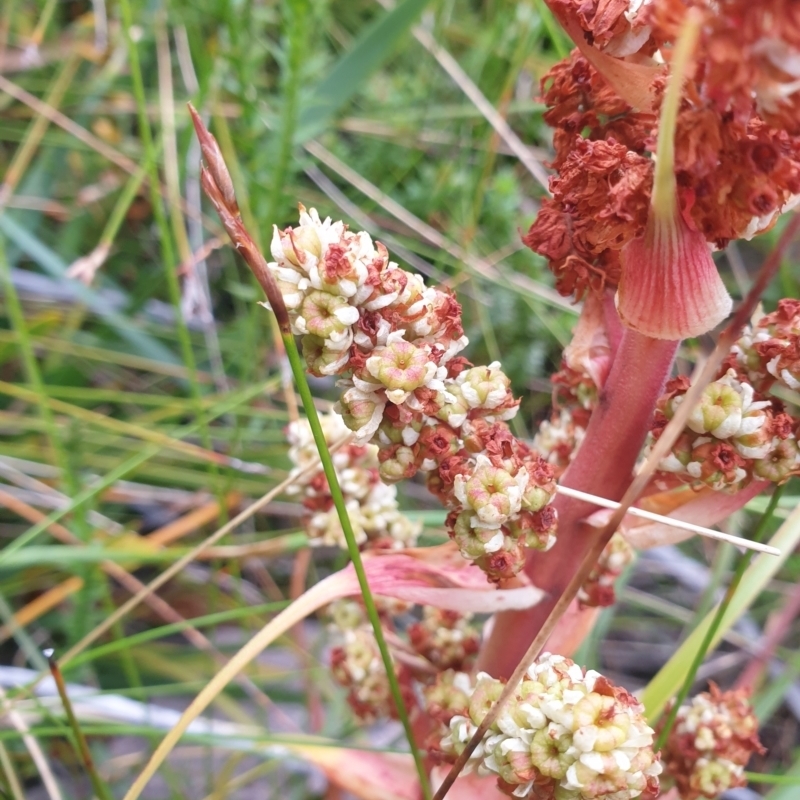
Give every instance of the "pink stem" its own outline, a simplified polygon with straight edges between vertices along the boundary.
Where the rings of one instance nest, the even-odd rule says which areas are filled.
[[[560,481],[563,485],[613,500],[620,500],[630,483],[633,469],[650,426],[656,402],[669,375],[679,342],[652,339],[626,329],[615,355],[613,364],[579,451]],[[546,592],[546,599],[533,608],[523,611],[501,613],[496,616],[492,630],[480,653],[477,668],[498,677],[507,677],[516,666],[579,566],[591,543],[591,530],[580,523],[597,508],[585,502],[558,495],[554,503],[559,515],[557,544],[547,554],[531,553],[525,570],[535,585]]]
[[[765,630],[765,635],[758,655],[751,660],[736,682],[735,689],[746,689],[752,692],[761,680],[770,660],[774,655],[778,646],[789,633],[800,612],[800,584],[796,584],[787,598],[783,607],[769,618]]]

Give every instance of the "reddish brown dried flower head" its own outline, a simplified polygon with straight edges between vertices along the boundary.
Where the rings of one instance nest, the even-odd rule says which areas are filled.
[[[580,48],[545,74],[541,86],[546,121],[554,130],[555,168],[559,173],[552,181],[553,199],[545,201],[524,242],[547,259],[561,293],[581,299],[587,291],[598,292],[619,282],[619,249],[642,231],[652,184],[652,162],[657,136],[656,114],[661,106],[666,74],[661,62],[670,63],[673,46],[691,10],[702,17],[691,79],[686,84],[675,130],[675,169],[680,207],[689,226],[718,248],[737,238],[750,238],[772,226],[780,213],[794,205],[800,192],[800,17],[797,4],[774,0],[758,3],[736,0],[654,0],[648,4],[630,0],[549,0],[549,5]],[[625,177],[615,181],[615,169]],[[616,165],[608,169],[611,155]]]

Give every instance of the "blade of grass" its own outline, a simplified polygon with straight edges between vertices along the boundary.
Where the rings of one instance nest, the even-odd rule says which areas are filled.
[[[25,800],[25,799],[19,779],[15,771],[7,750],[4,744],[0,741],[0,765],[5,776],[8,788],[13,800]]]
[[[713,615],[709,614],[706,618],[711,617],[711,621],[686,673],[683,683],[675,698],[674,702],[654,745],[654,751],[660,751],[668,738],[681,706],[688,696],[694,683],[695,677],[720,629],[722,621],[734,597],[753,558],[753,551],[748,551],[739,558],[736,569],[723,598]],[[774,491],[769,504],[752,537],[757,542],[761,542],[785,486],[780,486]]]
[[[298,118],[299,94],[302,81],[302,72],[308,48],[307,44],[310,9],[309,0],[285,0],[284,5],[284,35],[286,42],[285,67],[281,72],[282,90],[282,110],[277,157],[273,166],[272,184],[266,216],[267,221],[277,219],[279,210],[283,204],[284,189],[290,170],[294,148],[294,141]]]
[[[405,0],[377,20],[362,33],[352,47],[333,67],[315,89],[309,102],[300,114],[296,139],[297,144],[303,144],[324,130],[337,112],[341,110],[356,93],[367,78],[385,62],[398,42],[409,30],[427,4],[429,0]]]
[[[202,414],[202,394],[197,375],[196,361],[188,328],[182,312],[182,293],[177,271],[177,263],[169,224],[162,204],[157,161],[148,115],[145,91],[137,44],[131,36],[134,21],[129,0],[120,0],[120,9],[123,21],[124,36],[127,48],[134,96],[136,100],[140,135],[144,152],[149,164],[151,206],[159,233],[160,249],[169,297],[175,311],[175,322],[182,359],[187,368],[195,416],[200,421],[199,428],[201,442],[206,450],[212,450],[210,432]],[[180,192],[175,178],[176,162],[168,178],[167,197],[172,207],[179,206]],[[210,461],[208,465],[209,477],[219,498],[221,509],[223,489],[220,483],[218,465]],[[180,228],[187,258],[191,256],[188,239],[181,219]],[[172,140],[171,133],[168,129],[164,134],[165,154],[169,156]],[[162,78],[165,66],[160,64],[159,70]],[[162,98],[164,103],[169,102],[168,98]],[[178,219],[173,218],[177,228]]]
[[[5,547],[0,553],[0,567],[4,558],[28,544],[44,532],[54,522],[58,521],[95,497],[109,487],[138,468],[162,450],[161,446],[149,445],[130,458],[109,470],[104,476],[72,497],[70,503],[56,510]],[[209,422],[215,417],[225,415],[242,403],[246,402],[253,397],[266,391],[273,385],[273,380],[250,387],[235,395],[233,399],[227,399],[212,408],[205,416]],[[198,430],[199,422],[180,427],[173,432],[173,438],[182,438],[193,434]]]
[[[738,590],[731,599],[708,645],[709,649],[716,646],[724,633],[728,631],[761,593],[789,557],[800,540],[800,506],[794,510],[772,538],[769,543],[781,550],[781,556],[760,555],[755,558],[743,574]],[[641,699],[645,707],[647,717],[651,724],[657,720],[667,703],[679,690],[685,679],[687,664],[691,663],[718,614],[716,609],[705,617],[643,691]]]
[[[106,301],[96,292],[79,281],[71,281],[71,287],[80,300],[107,322],[122,339],[130,343],[135,351],[154,360],[175,364],[177,360],[174,354],[160,342],[135,326],[130,318],[110,309]],[[43,269],[47,273],[58,280],[69,280],[66,276],[69,266],[53,251],[45,245],[8,214],[0,216],[0,231],[23,252]]]
[[[26,132],[20,146],[16,151],[12,160],[6,170],[0,190],[0,215],[4,212],[6,205],[17,187],[31,161],[42,138],[51,121],[39,113],[35,118]],[[81,59],[78,54],[72,54],[63,65],[44,101],[49,107],[56,107],[60,104],[80,65]]]
[[[82,664],[113,654],[126,647],[133,647],[178,633],[190,628],[198,629],[202,627],[213,626],[228,622],[237,621],[246,617],[257,618],[261,615],[283,610],[287,606],[289,601],[277,601],[253,606],[243,607],[187,619],[180,622],[157,627],[113,641],[84,652],[70,661],[70,667],[74,669]]]
[[[44,387],[32,381],[37,388],[33,390],[0,380],[0,392],[9,396],[32,402],[39,402],[40,406],[46,408],[48,413],[54,410],[96,426],[159,445],[163,448],[173,450],[208,463],[240,469],[246,472],[266,473],[270,469],[263,465],[243,462],[239,459],[233,459],[209,449],[178,440],[154,430],[129,422],[111,417],[47,396]]]
[[[61,792],[48,762],[36,738],[31,733],[23,717],[14,707],[10,701],[4,689],[0,686],[0,706],[4,711],[9,721],[19,734],[35,765],[50,800],[62,800]]]
[[[68,464],[59,432],[52,414],[48,398],[36,358],[30,341],[28,329],[20,302],[11,277],[6,255],[4,237],[0,234],[0,284],[3,288],[8,315],[16,336],[25,374],[33,388],[28,399],[37,405],[46,429],[54,461],[61,471],[63,477],[68,470]]]
[[[72,659],[106,632],[117,620],[122,618],[145,598],[153,593],[197,558],[197,556],[223,538],[256,513],[267,505],[287,488],[302,480],[309,478],[319,470],[319,463],[313,462],[300,472],[286,479],[249,506],[182,557],[138,592],[67,652],[58,662],[63,669]],[[344,445],[350,437],[337,443],[332,450]]]
[[[188,375],[186,368],[174,359],[174,355],[170,355],[171,361],[164,361],[124,352],[64,340],[49,336],[30,336],[30,341],[36,348],[70,355],[76,358],[95,360],[104,363],[182,379],[186,379]],[[17,343],[17,336],[12,331],[0,330],[0,343]],[[206,383],[211,383],[211,376],[206,373],[200,373],[197,378]]]

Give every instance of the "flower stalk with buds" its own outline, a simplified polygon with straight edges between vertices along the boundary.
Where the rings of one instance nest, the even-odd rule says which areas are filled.
[[[420,755],[414,744],[414,738],[400,685],[393,668],[390,652],[384,636],[379,615],[371,591],[335,468],[316,409],[299,352],[293,336],[288,312],[282,293],[263,256],[244,226],[237,204],[232,180],[217,142],[206,128],[201,118],[190,104],[189,108],[204,160],[201,170],[201,184],[205,193],[214,206],[234,246],[243,257],[266,294],[268,302],[277,320],[285,348],[317,448],[318,453],[361,590],[367,614],[386,673],[393,704],[408,738],[424,797],[430,794],[428,777]]]

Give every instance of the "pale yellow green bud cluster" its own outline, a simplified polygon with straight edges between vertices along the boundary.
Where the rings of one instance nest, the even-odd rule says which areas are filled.
[[[775,382],[795,391],[800,388],[800,301],[793,299],[784,299],[779,301],[776,311],[761,316],[744,329],[742,336],[732,350],[739,364],[759,391],[767,391]]]
[[[569,465],[583,440],[585,433],[585,427],[581,425],[572,410],[565,408],[553,412],[550,419],[541,423],[533,441],[533,447],[556,469],[556,476],[560,477]],[[582,422],[586,414],[579,414]]]
[[[468,761],[467,768],[484,775],[497,775],[499,785],[519,798],[551,797],[555,800],[628,800],[657,797],[661,766],[652,749],[654,734],[644,719],[641,705],[624,689],[614,686],[597,672],[584,670],[569,659],[545,653],[528,670],[526,676]],[[450,718],[449,733],[440,741],[443,752],[453,758],[459,755],[503,690],[503,682],[481,672],[471,693],[468,713]]]
[[[418,471],[426,474],[428,487],[449,510],[448,529],[464,556],[471,559],[495,582],[512,577],[524,567],[527,548],[546,549],[555,542],[556,514],[550,503],[555,490],[552,468],[510,432],[506,424],[516,413],[519,405],[499,362],[475,367],[459,354],[469,344],[462,327],[461,308],[450,290],[427,286],[422,278],[390,261],[386,249],[363,232],[350,232],[342,222],[334,222],[300,206],[300,225],[274,232],[271,250],[274,261],[268,265],[284,298],[294,334],[300,335],[308,370],[316,376],[339,376],[340,399],[335,407],[358,445],[375,444],[378,448],[378,475],[385,485],[412,478]],[[386,521],[393,497],[361,476],[352,476],[359,487],[351,493],[347,506],[360,541],[371,541],[380,525],[391,530],[391,539],[404,542],[412,537],[408,527]],[[312,536],[325,543],[341,542],[340,528],[328,504],[310,504]]]
[[[726,368],[719,378],[706,387],[699,402],[689,415],[686,427],[668,455],[659,463],[659,470],[677,476],[682,482],[707,485],[716,490],[739,491],[753,480],[766,480],[781,483],[800,470],[800,449],[797,443],[794,420],[784,412],[781,402],[756,391],[745,375],[732,368]],[[678,378],[668,384],[667,393],[659,402],[659,410],[647,444],[647,452],[682,402],[690,384],[686,378]]]

